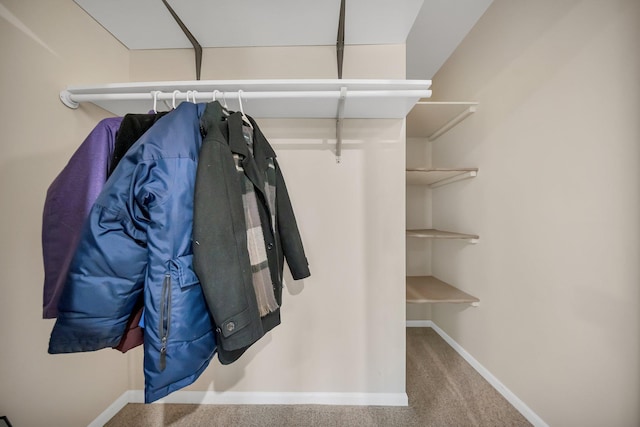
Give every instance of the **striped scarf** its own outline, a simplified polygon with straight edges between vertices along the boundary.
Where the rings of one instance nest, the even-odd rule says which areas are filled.
[[[275,298],[269,267],[266,248],[262,226],[258,209],[258,202],[253,183],[244,173],[242,165],[242,155],[233,154],[236,168],[242,174],[243,192],[242,198],[246,225],[247,239],[247,245],[252,271],[252,280],[260,315],[262,317],[280,308]],[[276,189],[275,185],[276,179],[274,160],[269,157],[264,190],[271,215],[271,226],[275,231],[275,201]],[[245,132],[245,138],[252,154],[252,145],[251,136]]]

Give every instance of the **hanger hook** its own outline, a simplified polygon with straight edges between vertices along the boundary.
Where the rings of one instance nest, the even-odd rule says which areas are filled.
[[[152,91],[153,99],[153,110],[154,114],[157,114],[157,102],[158,96],[160,93],[160,91]]]
[[[190,96],[191,96],[193,91],[191,90],[187,90],[186,95],[186,102],[189,102]]]
[[[217,89],[213,90],[212,101],[212,102],[216,102],[216,95],[219,91]]]
[[[243,121],[253,130],[253,126],[247,116],[245,115],[242,103],[242,95],[243,91],[242,90],[238,90],[238,98],[239,106]]]
[[[242,95],[243,91],[241,90],[242,89],[238,90],[238,99],[240,111],[243,117],[245,116],[245,115],[242,103]]]
[[[195,105],[197,103],[196,98],[196,96],[197,90],[192,90],[192,101]]]
[[[172,100],[172,106],[174,110],[176,107],[176,97],[180,92],[179,90],[175,90],[173,91]]]
[[[223,105],[225,109],[228,109],[226,98],[226,92],[220,92],[222,93],[223,101]]]

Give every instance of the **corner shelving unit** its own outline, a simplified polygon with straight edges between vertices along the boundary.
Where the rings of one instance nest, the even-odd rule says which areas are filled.
[[[407,138],[423,138],[430,142],[435,140],[477,111],[478,102],[440,102],[418,101],[407,117]],[[433,276],[406,276],[406,303],[462,303],[474,306],[479,306],[479,298],[469,294]],[[476,177],[478,173],[478,168],[406,168],[406,186],[423,186],[432,189],[463,180]],[[460,240],[475,244],[480,240],[478,235],[428,228],[430,229],[410,229],[406,231],[406,236],[412,238]]]

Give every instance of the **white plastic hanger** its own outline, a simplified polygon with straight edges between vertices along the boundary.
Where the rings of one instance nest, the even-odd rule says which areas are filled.
[[[175,109],[176,109],[176,97],[179,92],[180,94],[180,91],[179,90],[175,90],[173,91],[172,100],[172,108]]]
[[[192,99],[192,103],[196,104],[197,103],[196,98],[197,90],[188,90],[187,93],[186,100],[188,103],[190,96]]]
[[[238,90],[238,98],[239,106],[243,121],[246,124],[253,130],[253,127],[250,121],[244,112],[242,102],[242,95],[243,91],[242,90]]]
[[[158,95],[162,92],[158,91],[152,91],[153,99],[153,110],[154,114],[157,114],[157,101]]]
[[[212,102],[216,102],[217,98],[217,94],[222,94],[224,98],[224,93],[216,89],[216,90],[213,91]],[[224,101],[224,105],[222,109],[223,114],[226,116],[230,115],[229,114],[229,111],[226,106],[226,98]]]
[[[225,92],[222,92],[223,101],[223,105],[224,109],[228,111],[228,106],[226,100],[226,96]]]

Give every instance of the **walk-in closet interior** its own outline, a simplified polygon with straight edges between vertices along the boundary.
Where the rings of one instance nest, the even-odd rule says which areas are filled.
[[[429,418],[430,408],[446,415],[438,389],[452,398],[451,412],[475,407],[453,381],[429,385],[429,398],[408,395],[407,363],[435,363],[435,351],[444,347],[512,407],[524,426],[640,426],[640,101],[640,3],[636,0],[458,0],[202,1],[0,0],[1,194],[3,202],[0,254],[0,415],[14,426],[102,426],[130,404],[271,405],[313,405],[339,411],[340,406],[376,408],[356,425],[447,424]],[[67,195],[87,190],[89,177],[101,176],[101,192],[81,228],[48,213],[49,189],[97,125],[133,114],[155,117],[113,171],[97,170],[94,156],[74,161],[86,171],[68,180]],[[204,270],[216,277],[232,269],[230,245],[215,246],[217,270],[198,259],[202,219],[216,221],[216,236],[229,232],[260,249],[241,253],[251,291],[260,289],[278,300],[256,318],[268,330],[253,337],[249,345],[232,347],[232,339],[250,330],[247,312],[221,321],[217,310],[228,308],[205,287]],[[228,150],[235,138],[248,144],[225,163],[245,187],[236,193],[239,211],[221,211],[219,199],[197,198],[218,214],[198,217],[193,199],[174,201],[180,191],[193,194],[200,147],[214,142]],[[54,228],[63,236],[82,233],[71,264],[61,302],[48,312],[43,259],[52,248],[44,243]],[[87,344],[105,326],[90,313],[120,313],[126,300],[126,317],[118,317],[121,332],[93,348]],[[125,351],[112,348],[127,322],[145,338]],[[153,175],[140,165],[163,164],[164,181],[154,181],[144,195],[133,185]],[[470,426],[495,426],[509,423],[489,411],[467,417]],[[117,228],[119,243],[111,248],[119,261],[109,263],[99,241]],[[182,230],[180,241],[146,240],[147,227],[160,233]],[[231,195],[226,178],[207,162],[220,194]],[[157,377],[186,368],[189,374],[153,389]],[[139,293],[105,292],[106,285],[124,280]],[[258,185],[245,158],[254,158],[265,171]],[[156,254],[170,272],[156,276],[149,252]],[[132,192],[116,213],[114,188]],[[112,273],[88,282],[92,264]],[[440,340],[436,347],[407,341],[428,336]],[[152,210],[164,210],[169,220],[157,226]],[[176,309],[184,298],[196,298],[200,312],[192,305]],[[263,319],[277,310],[279,320],[267,328]],[[198,333],[210,341],[189,351]],[[64,210],[76,205],[64,197],[55,202]],[[187,156],[179,149],[184,140],[194,144]],[[309,417],[309,425],[321,425],[326,418]],[[296,212],[278,223],[278,211]],[[423,418],[403,418],[405,409]],[[185,116],[193,133],[185,138]],[[152,192],[165,185],[167,197]],[[169,416],[157,424],[172,425]]]

